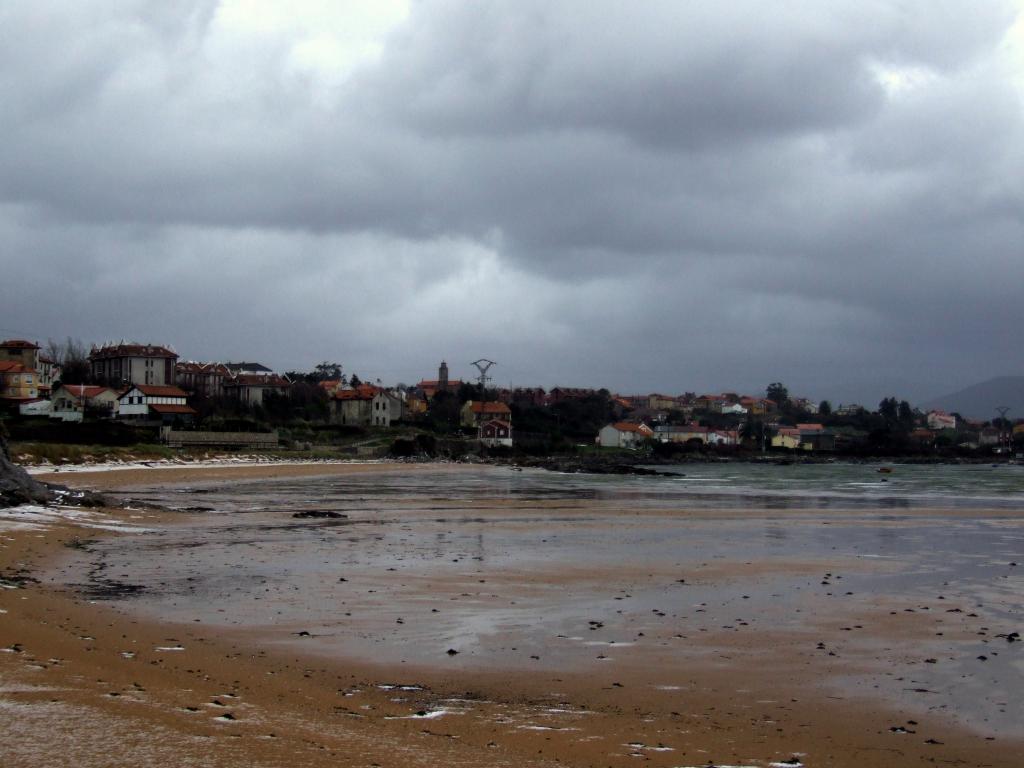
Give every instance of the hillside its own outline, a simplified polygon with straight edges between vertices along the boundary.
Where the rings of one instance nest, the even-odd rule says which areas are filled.
[[[1007,415],[1009,419],[1024,418],[1024,376],[1004,376],[994,378],[968,387],[953,393],[933,399],[921,404],[922,410],[940,409],[949,412],[957,412],[968,418],[990,420],[998,416],[996,406],[1006,406],[1011,409]]]

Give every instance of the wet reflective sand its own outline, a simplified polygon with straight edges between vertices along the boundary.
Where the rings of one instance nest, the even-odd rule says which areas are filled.
[[[1024,654],[1005,636],[1020,629],[1024,576],[1024,536],[1018,474],[961,468],[938,489],[933,479],[942,468],[900,468],[885,487],[871,467],[757,468],[739,484],[725,476],[670,478],[584,477],[486,467],[410,473],[401,467],[372,475],[189,484],[130,489],[125,494],[182,510],[171,522],[153,533],[98,542],[79,554],[71,583],[143,617],[231,629],[272,646],[291,646],[309,654],[447,674],[541,672],[619,677],[650,687],[654,698],[693,688],[692,671],[707,666],[807,677],[836,697],[854,696],[922,715],[932,712],[993,737],[1024,737],[1024,709],[1014,691],[1024,689]],[[309,510],[339,517],[295,518]],[[947,501],[948,511],[928,508],[937,498]]]

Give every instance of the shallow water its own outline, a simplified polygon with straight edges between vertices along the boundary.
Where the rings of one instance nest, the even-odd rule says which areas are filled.
[[[86,571],[124,608],[161,619],[245,629],[269,643],[297,643],[314,652],[385,662],[470,668],[577,669],[658,658],[668,675],[716,652],[717,644],[759,633],[806,642],[810,652],[826,627],[847,622],[841,652],[860,663],[873,658],[868,674],[857,665],[836,685],[917,707],[918,689],[929,690],[929,705],[993,733],[1021,733],[1024,711],[1013,692],[1024,684],[1024,646],[996,637],[1020,629],[1024,581],[1024,473],[1020,467],[897,467],[883,484],[875,467],[863,465],[686,466],[682,477],[619,477],[568,475],[487,467],[394,472],[136,489],[130,495],[184,510],[179,524],[92,544],[73,580],[87,588]],[[942,624],[943,634],[908,642],[862,622],[906,611]],[[294,519],[303,510],[334,511],[346,518]]]

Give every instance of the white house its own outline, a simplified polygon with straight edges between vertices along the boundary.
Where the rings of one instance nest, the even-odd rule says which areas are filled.
[[[88,385],[61,385],[52,393],[50,417],[69,422],[82,422],[86,410],[93,411],[102,416],[115,416],[118,410],[119,398],[115,391],[107,387]]]
[[[619,422],[607,425],[598,433],[597,443],[603,447],[632,448],[654,435],[654,431],[648,426],[642,423]]]
[[[739,444],[740,440],[739,432],[736,430],[714,429],[707,432],[707,443],[711,445],[727,445],[731,446]]]
[[[726,403],[721,405],[721,413],[725,414],[744,415],[748,413],[748,409],[737,403]]]
[[[931,411],[927,414],[927,425],[929,429],[937,430],[948,429],[956,429],[957,423],[956,416],[939,410]]]
[[[661,442],[682,443],[686,443],[694,440],[706,444],[709,440],[709,428],[696,424],[692,423],[683,425],[660,425],[655,428],[657,437]]]
[[[20,403],[18,407],[19,414],[23,416],[47,416],[51,415],[52,401],[44,399],[37,399]]]
[[[176,418],[192,418],[196,413],[186,402],[187,392],[175,386],[135,385],[121,395],[118,401],[118,416],[122,418],[145,419],[159,419],[165,421],[172,421]]]
[[[382,389],[378,389],[371,400],[371,425],[387,427],[400,420],[404,417],[405,399],[400,393]]]

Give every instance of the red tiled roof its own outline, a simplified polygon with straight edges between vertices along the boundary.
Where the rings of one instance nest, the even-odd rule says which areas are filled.
[[[197,411],[186,405],[164,404],[153,404],[149,405],[150,410],[151,410],[161,414],[186,414],[195,415]]]
[[[6,340],[0,343],[0,348],[5,349],[41,349],[38,345],[28,341],[19,339],[9,339],[11,340]]]
[[[817,423],[797,423],[796,428],[803,432],[817,432],[824,431],[825,428],[823,424]]]
[[[476,414],[512,414],[508,405],[498,402],[485,402],[473,401],[471,407],[471,411]]]
[[[88,385],[64,385],[60,388],[68,391],[73,397],[91,399],[105,392],[114,392],[107,387]]]
[[[629,432],[647,435],[652,434],[652,430],[644,424],[639,424],[628,422],[619,422],[612,425],[615,429],[621,432]]]
[[[202,374],[218,374],[224,376],[229,376],[230,372],[222,363],[203,363],[192,361],[185,361],[176,364],[176,373],[181,374],[185,373]]]
[[[21,363],[14,361],[0,361],[0,373],[34,373],[33,369],[28,368]]]
[[[372,400],[380,390],[375,386],[366,384],[362,384],[354,389],[345,389],[339,390],[334,394],[334,398],[340,400]]]
[[[701,425],[690,424],[686,425],[673,426],[669,431],[673,431],[685,433],[701,434],[705,434],[710,431],[709,428]]]

